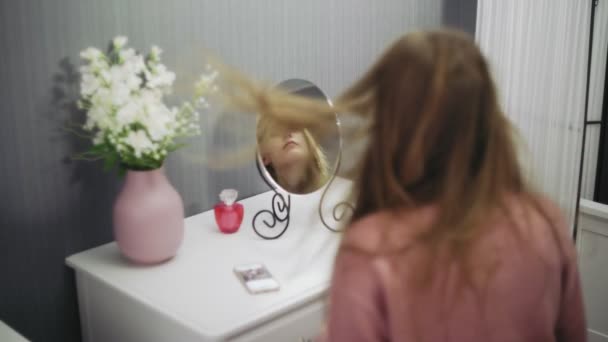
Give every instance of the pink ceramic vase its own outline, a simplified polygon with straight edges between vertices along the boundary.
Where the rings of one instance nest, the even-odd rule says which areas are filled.
[[[184,211],[182,199],[170,183],[162,169],[146,171],[128,171],[124,185],[115,203],[113,212],[114,236],[120,250],[125,257],[133,262],[141,264],[153,264],[165,261],[175,256],[182,242],[184,233]]]

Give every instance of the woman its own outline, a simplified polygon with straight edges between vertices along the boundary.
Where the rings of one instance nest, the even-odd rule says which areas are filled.
[[[257,127],[257,138],[260,154],[264,165],[273,179],[283,188],[289,192],[301,194],[313,192],[323,186],[328,177],[328,170],[326,158],[321,148],[311,133],[306,129],[291,129],[266,116],[259,116]]]
[[[353,194],[355,209],[337,256],[329,301],[329,316],[324,339],[330,341],[585,341],[585,327],[581,291],[574,250],[565,222],[554,205],[534,192],[524,181],[511,138],[512,128],[499,107],[495,89],[487,64],[479,49],[469,37],[456,31],[410,33],[396,41],[367,73],[338,99],[333,109],[320,103],[262,89],[242,81],[249,96],[235,97],[233,102],[290,125],[322,126],[329,122],[333,110],[360,116],[370,121],[367,132],[368,144],[362,159]]]

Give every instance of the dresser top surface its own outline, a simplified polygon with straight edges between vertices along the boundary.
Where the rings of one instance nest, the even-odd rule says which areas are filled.
[[[286,232],[278,240],[265,240],[257,236],[252,228],[251,220],[258,210],[270,208],[273,192],[267,192],[239,201],[245,207],[245,215],[240,230],[234,234],[222,234],[216,226],[213,211],[204,212],[185,219],[185,231],[184,240],[176,257],[165,263],[153,266],[140,266],[129,263],[121,255],[115,242],[69,256],[65,262],[77,271],[86,274],[92,279],[103,283],[205,336],[219,338],[235,335],[320,297],[328,288],[335,255],[341,236],[326,229],[319,220],[318,205],[321,196],[320,192],[305,196],[291,196],[291,222]],[[280,291],[250,295],[232,271],[235,266],[252,263],[263,263],[280,284]],[[328,197],[324,202],[324,211],[331,216],[331,208],[345,195],[349,185],[348,181],[339,181],[333,185]]]

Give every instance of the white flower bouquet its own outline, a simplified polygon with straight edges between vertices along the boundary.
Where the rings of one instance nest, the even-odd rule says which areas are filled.
[[[91,46],[79,53],[86,63],[80,69],[81,76],[79,108],[86,110],[87,116],[83,128],[92,138],[93,146],[80,157],[86,159],[104,159],[106,170],[118,165],[120,171],[131,170],[153,170],[161,167],[168,153],[180,147],[176,139],[200,134],[199,115],[192,104],[186,102],[178,107],[169,107],[163,103],[163,96],[169,94],[176,75],[160,62],[161,49],[154,45],[145,57],[131,48],[126,48],[127,38],[120,36],[113,39],[107,54]],[[204,99],[201,89],[197,89],[197,97]]]

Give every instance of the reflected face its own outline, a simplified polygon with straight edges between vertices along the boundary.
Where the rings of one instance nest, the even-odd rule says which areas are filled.
[[[268,115],[259,115],[256,126],[256,139],[258,146],[258,167],[269,185],[274,188],[278,187],[287,192],[297,194],[305,194],[313,192],[325,185],[331,174],[338,157],[341,144],[338,127],[338,122],[336,117],[335,135],[325,133],[321,136],[314,134],[319,133],[306,128],[289,126]],[[331,104],[323,92],[316,86],[309,81],[298,79],[288,79],[277,86],[295,95],[326,101]]]
[[[306,140],[302,131],[293,131],[286,128],[274,127],[266,135],[261,144],[261,153],[263,162],[265,166],[271,165],[277,170],[296,165],[304,165],[309,157],[309,149]]]

